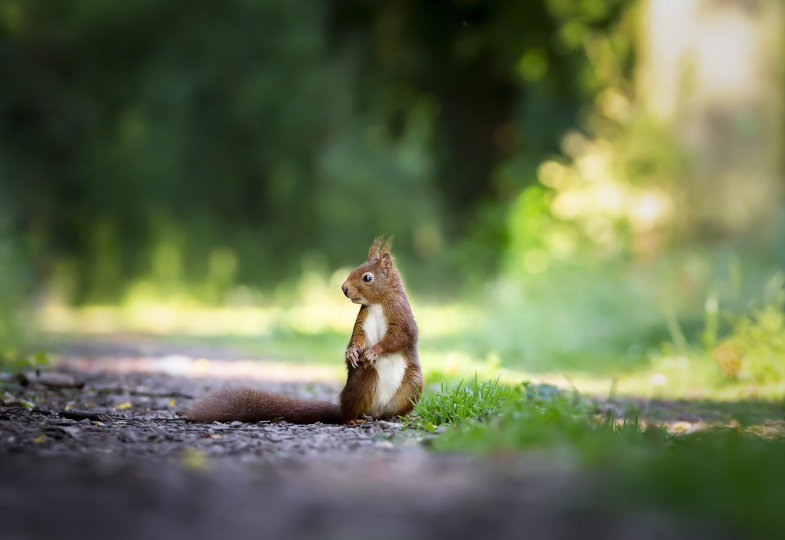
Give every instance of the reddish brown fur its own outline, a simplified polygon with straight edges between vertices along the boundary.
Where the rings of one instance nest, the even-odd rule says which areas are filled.
[[[376,387],[377,377],[376,371],[365,363],[361,363],[355,368],[349,366],[348,371],[347,382],[340,396],[340,413],[343,420],[348,423],[361,417],[364,413],[370,409],[373,401],[373,393]]]
[[[372,401],[376,382],[375,371],[368,366],[381,355],[401,352],[406,362],[406,368],[401,386],[393,398],[393,410],[386,417],[408,414],[422,391],[423,380],[417,352],[418,331],[404,287],[390,254],[391,239],[383,240],[380,236],[372,243],[367,261],[352,271],[342,287],[345,293],[354,303],[362,303],[347,350],[348,377],[346,386],[341,395],[341,414],[346,421],[357,418],[356,411],[366,412]],[[381,304],[387,324],[387,331],[381,340],[366,350],[363,327],[370,304]],[[362,278],[369,271],[375,278],[371,283],[366,283]],[[355,370],[352,366],[352,361],[356,356],[360,363]]]
[[[369,250],[368,260],[351,272],[343,286],[344,293],[354,302],[363,304],[359,311],[346,352],[348,371],[347,382],[340,396],[340,405],[324,402],[300,400],[295,398],[244,388],[228,388],[210,395],[187,411],[187,416],[196,421],[252,421],[281,419],[294,423],[312,423],[321,421],[327,423],[352,423],[370,412],[373,406],[378,376],[373,364],[379,356],[392,353],[401,353],[406,364],[402,382],[392,399],[390,410],[382,417],[389,418],[410,413],[422,390],[423,381],[417,350],[418,332],[402,282],[390,256],[391,238],[385,241],[379,236]],[[368,313],[368,305],[380,304],[387,324],[387,331],[379,342],[367,349],[363,327]],[[370,271],[374,278],[370,283],[363,281],[362,276]]]
[[[329,402],[303,400],[283,395],[274,394],[242,387],[240,388],[226,388],[212,394],[196,404],[187,411],[187,416],[193,420],[205,422],[227,422],[232,421],[253,422],[263,420],[283,420],[298,424],[309,424],[317,422],[332,423],[342,423],[337,405]]]

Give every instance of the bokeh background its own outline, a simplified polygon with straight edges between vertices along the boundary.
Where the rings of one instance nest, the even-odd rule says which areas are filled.
[[[429,381],[484,374],[566,381],[586,391],[656,395],[781,395],[785,389],[785,225],[784,198],[785,6],[771,0],[598,0],[329,2],[191,1],[0,0],[0,349],[7,362],[17,361],[52,342],[124,332],[183,341],[229,342],[283,360],[342,368],[342,352],[355,312],[338,287],[378,233],[395,235],[395,252],[421,328],[421,355]]]

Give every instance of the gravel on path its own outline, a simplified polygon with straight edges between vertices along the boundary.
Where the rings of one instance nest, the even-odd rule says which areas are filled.
[[[185,420],[179,414],[190,402],[227,381],[174,376],[159,372],[109,372],[86,369],[107,350],[63,354],[59,372],[74,378],[81,387],[48,388],[41,386],[22,387],[6,379],[6,393],[0,396],[0,537],[10,540],[40,538],[114,539],[319,538],[334,539],[529,538],[563,539],[588,536],[600,538],[723,538],[726,534],[705,523],[690,523],[655,513],[621,514],[597,498],[597,480],[575,470],[560,470],[542,456],[473,458],[428,452],[426,435],[393,422],[371,421],[356,427],[321,425],[302,426],[279,422],[199,424]],[[338,383],[256,382],[252,385],[262,389],[317,399],[337,399]],[[122,353],[138,354],[132,343],[122,345]]]

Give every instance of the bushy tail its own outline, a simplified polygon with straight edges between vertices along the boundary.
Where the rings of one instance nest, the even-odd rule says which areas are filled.
[[[251,422],[266,420],[283,420],[298,424],[309,424],[319,422],[334,424],[342,423],[338,405],[323,401],[311,401],[245,388],[226,388],[207,396],[186,411],[186,416],[193,420],[205,422],[217,421],[222,422],[236,421]]]

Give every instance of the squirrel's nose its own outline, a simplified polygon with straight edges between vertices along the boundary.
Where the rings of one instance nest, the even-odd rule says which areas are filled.
[[[347,298],[349,297],[348,292],[348,287],[345,283],[342,287],[342,290],[344,294]]]

